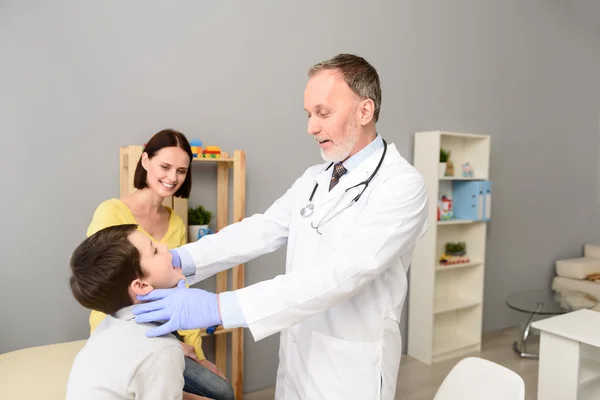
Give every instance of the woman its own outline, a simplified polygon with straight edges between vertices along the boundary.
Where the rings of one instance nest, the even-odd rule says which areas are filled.
[[[191,170],[192,153],[189,142],[182,133],[172,130],[162,130],[154,135],[148,142],[136,167],[134,178],[134,187],[139,190],[121,199],[109,199],[100,204],[94,214],[93,219],[87,231],[88,236],[108,226],[133,223],[138,224],[138,229],[152,240],[158,243],[166,244],[169,250],[186,244],[186,229],[182,219],[170,208],[162,204],[164,199],[171,196],[189,198],[192,183]],[[233,399],[233,390],[222,372],[212,363],[205,358],[201,345],[202,341],[199,330],[177,331],[185,354],[185,384],[184,391],[218,400],[223,399]],[[106,315],[93,310],[89,317],[91,333]]]

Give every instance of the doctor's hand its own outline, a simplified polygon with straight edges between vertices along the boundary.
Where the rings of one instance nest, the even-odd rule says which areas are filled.
[[[172,257],[172,266],[174,266],[180,268],[181,268],[181,260],[179,255],[176,250],[172,249],[171,250],[167,250],[171,253]]]
[[[148,331],[146,335],[152,337],[164,335],[174,331],[211,327],[222,323],[219,313],[217,295],[200,289],[186,288],[185,280],[180,280],[176,288],[170,289],[157,289],[144,296],[137,296],[138,300],[150,302],[134,306],[133,311],[137,323],[154,322],[166,322],[159,326]]]

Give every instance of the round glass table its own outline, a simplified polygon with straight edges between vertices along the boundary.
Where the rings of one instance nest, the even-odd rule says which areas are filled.
[[[581,309],[592,308],[598,304],[598,300],[594,297],[586,293],[571,291],[556,291],[549,289],[535,289],[517,292],[509,295],[506,301],[507,306],[514,310],[528,314],[530,314],[522,333],[520,340],[513,343],[513,350],[522,358],[527,358],[538,359],[539,355],[532,353],[528,353],[526,347],[531,328],[531,324],[536,316],[543,315],[549,316],[562,314]]]

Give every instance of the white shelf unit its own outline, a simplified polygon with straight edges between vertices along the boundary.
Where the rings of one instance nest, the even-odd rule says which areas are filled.
[[[461,220],[437,221],[438,200],[452,185],[452,180],[489,180],[490,136],[438,131],[416,132],[414,142],[414,166],[423,175],[427,187],[429,203],[429,229],[416,246],[410,270],[408,354],[424,363],[429,364],[481,350],[483,287],[485,264],[487,223],[483,221]],[[444,265],[439,262],[446,242],[461,242],[465,242],[469,263]],[[450,151],[455,177],[440,176],[439,167],[440,148]],[[462,165],[469,161],[475,177],[462,178]]]

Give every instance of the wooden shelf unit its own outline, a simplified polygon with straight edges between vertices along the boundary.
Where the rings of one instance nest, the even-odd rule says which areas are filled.
[[[417,244],[410,269],[408,354],[424,363],[429,364],[481,350],[482,315],[487,223],[483,221],[454,219],[447,221],[437,221],[437,208],[439,199],[453,181],[489,180],[490,136],[438,131],[416,132],[414,142],[414,166],[423,175],[427,188],[429,204],[428,215],[429,226],[426,234]],[[455,242],[466,241],[469,263],[444,265],[438,262],[448,241]],[[440,148],[451,151],[450,158],[454,165],[454,177],[440,176],[439,166]],[[474,170],[474,178],[462,177],[462,165],[468,161]]]
[[[244,150],[235,150],[232,157],[226,152],[221,153],[221,158],[201,158],[193,159],[192,166],[197,163],[213,163],[217,165],[217,206],[216,215],[217,231],[226,227],[229,223],[229,188],[230,170],[233,176],[233,222],[239,222],[245,217],[246,179],[246,159]],[[237,400],[243,400],[244,333],[242,328],[228,329],[219,326],[212,335],[215,335],[215,363],[219,369],[225,373],[227,372],[227,334],[231,334],[231,345],[232,363],[230,380]],[[143,151],[143,145],[130,145],[120,148],[120,196],[123,197],[135,191],[133,180],[136,165]],[[244,264],[235,267],[230,270],[221,272],[216,275],[216,292],[219,293],[244,287],[245,277]],[[172,208],[183,220],[187,230],[188,199],[169,197],[164,200],[163,204]],[[231,273],[231,287],[227,284]],[[204,329],[201,336],[209,336]]]

